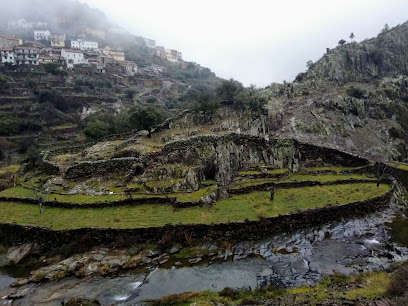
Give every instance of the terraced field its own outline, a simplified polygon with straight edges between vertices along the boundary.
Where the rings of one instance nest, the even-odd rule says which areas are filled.
[[[44,214],[40,215],[38,206],[34,205],[15,202],[0,202],[0,208],[2,212],[0,216],[0,222],[49,227],[57,230],[86,227],[113,228],[137,228],[163,226],[169,224],[224,223],[247,220],[256,220],[263,217],[270,217],[295,212],[302,210],[342,204],[377,197],[385,193],[390,189],[390,185],[382,184],[377,188],[375,184],[358,184],[323,186],[277,190],[274,201],[270,201],[270,192],[256,192],[245,195],[234,196],[217,202],[211,207],[193,207],[174,210],[171,205],[163,204],[150,204],[134,206],[126,206],[115,208],[93,209],[69,209],[46,207]]]
[[[143,204],[143,200],[153,197],[169,198],[174,197],[180,202],[194,202],[214,192],[217,187],[216,182],[212,180],[205,181],[202,188],[194,192],[160,193],[134,192],[124,192],[124,187],[117,189],[114,193],[98,195],[78,194],[50,193],[45,200],[66,203],[82,204],[112,202],[124,200],[129,198],[138,199],[142,204],[100,208],[69,208],[45,207],[45,213],[40,215],[38,205],[32,204],[26,204],[21,201],[2,201],[1,197],[8,197],[24,199],[34,199],[35,195],[30,186],[17,186],[0,192],[0,207],[1,211],[0,222],[49,227],[60,230],[64,229],[88,227],[107,228],[139,228],[163,226],[167,224],[212,224],[254,220],[329,206],[333,206],[378,197],[389,191],[391,187],[386,184],[376,185],[376,179],[368,174],[341,174],[343,169],[329,169],[320,172],[315,169],[305,169],[297,173],[289,173],[284,169],[271,169],[267,171],[284,176],[254,179],[241,176],[230,186],[230,190],[271,183],[277,186],[273,201],[270,197],[271,193],[268,189],[235,195],[216,201],[213,205],[202,207],[191,207],[175,209],[171,202],[162,204]],[[298,182],[320,182],[320,185],[300,188],[296,185],[289,184]],[[33,187],[40,183],[44,178],[27,180]],[[279,184],[285,184],[283,188],[279,188]],[[348,167],[347,171],[354,170]]]

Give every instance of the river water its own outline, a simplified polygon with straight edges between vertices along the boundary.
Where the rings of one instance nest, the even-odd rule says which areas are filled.
[[[96,276],[81,278],[69,277],[57,282],[47,282],[39,284],[29,284],[17,289],[9,289],[9,284],[15,279],[0,268],[0,297],[14,292],[19,293],[24,292],[25,296],[14,301],[12,305],[60,305],[63,300],[72,297],[96,298],[103,304],[134,305],[141,300],[190,291],[221,290],[226,287],[239,288],[254,288],[258,286],[277,285],[288,287],[294,287],[304,285],[313,285],[324,277],[337,271],[345,274],[387,268],[392,262],[408,260],[407,236],[403,234],[408,232],[408,219],[394,207],[363,218],[328,224],[315,228],[301,230],[291,233],[284,233],[254,242],[242,242],[235,245],[226,260],[215,261],[196,266],[166,269],[153,267],[149,273],[129,272],[112,278]],[[4,256],[0,257],[0,267],[5,265]]]

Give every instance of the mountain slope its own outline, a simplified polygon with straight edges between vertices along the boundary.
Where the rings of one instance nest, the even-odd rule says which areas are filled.
[[[376,159],[390,159],[402,161],[407,159],[408,123],[408,80],[407,76],[408,44],[408,22],[383,32],[375,38],[358,43],[353,42],[330,50],[305,73],[300,73],[293,83],[271,84],[261,93],[269,100],[268,107],[275,136],[293,137],[301,140],[334,147]]]

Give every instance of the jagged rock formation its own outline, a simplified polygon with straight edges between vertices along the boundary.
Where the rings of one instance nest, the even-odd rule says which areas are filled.
[[[407,157],[408,137],[408,91],[407,64],[408,52],[408,22],[390,30],[384,31],[375,38],[358,43],[354,42],[330,50],[306,72],[298,75],[293,83],[271,84],[261,93],[268,101],[269,118],[272,136],[290,137],[320,145],[328,145],[374,159],[405,161]]]

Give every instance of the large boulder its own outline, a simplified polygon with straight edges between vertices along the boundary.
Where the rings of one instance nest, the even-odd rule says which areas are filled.
[[[22,245],[21,245],[11,248],[8,252],[7,257],[10,263],[14,264],[18,264],[29,256],[33,251],[35,247],[35,244],[31,243],[27,243]]]

